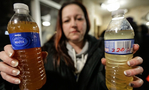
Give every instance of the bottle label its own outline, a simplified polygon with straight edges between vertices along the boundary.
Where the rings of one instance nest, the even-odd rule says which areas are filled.
[[[12,45],[12,47],[14,50],[29,49],[30,48],[41,47],[40,42],[39,33],[35,32],[23,32],[21,33],[13,33],[9,34],[10,41]]]
[[[105,45],[105,52],[111,54],[124,55],[128,54],[132,54],[133,53],[133,49],[134,39],[118,39],[114,40],[106,40],[104,41]]]

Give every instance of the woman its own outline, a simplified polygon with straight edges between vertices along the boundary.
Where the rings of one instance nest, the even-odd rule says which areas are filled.
[[[104,66],[106,61],[103,57],[104,55],[103,40],[98,40],[88,34],[90,27],[90,25],[88,15],[86,10],[84,6],[81,4],[77,2],[69,2],[71,3],[66,3],[62,5],[61,9],[59,11],[58,17],[57,26],[56,30],[57,32],[47,44],[42,48],[48,51],[48,55],[46,60],[45,62],[45,66],[47,77],[47,81],[45,85],[43,86],[41,90],[107,90],[105,83],[104,76],[104,67],[102,64],[103,62]],[[10,45],[6,45],[8,46],[5,46],[5,51],[0,52],[0,58],[4,61],[0,63],[0,67],[1,75],[6,81],[16,84],[20,83],[19,79],[14,77],[15,76],[19,73],[13,74],[10,72],[14,69],[16,70],[18,69],[12,67],[16,67],[18,65],[17,60],[13,60],[11,57],[13,56],[13,51]],[[126,76],[134,76],[143,72],[143,71],[142,67],[137,67],[137,65],[141,64],[143,60],[139,57],[137,57],[127,62],[132,67],[136,67],[128,71],[127,69],[125,72]],[[143,83],[142,79],[140,79],[136,77],[134,77],[134,81],[129,83],[133,87],[140,87]],[[137,44],[135,45],[134,46],[134,53],[138,50],[139,46]],[[13,66],[8,68],[7,67],[8,65]],[[10,62],[13,61],[12,65]],[[48,49],[46,48],[44,47],[48,47]],[[101,60],[102,58],[102,62],[101,64]]]

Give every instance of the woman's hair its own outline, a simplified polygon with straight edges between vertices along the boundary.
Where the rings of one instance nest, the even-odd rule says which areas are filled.
[[[64,3],[58,13],[57,24],[55,38],[54,43],[56,51],[55,55],[56,54],[54,57],[55,57],[55,65],[58,66],[59,66],[60,62],[60,57],[62,56],[65,61],[66,65],[70,67],[71,69],[75,70],[73,61],[72,60],[68,54],[66,47],[65,40],[66,42],[66,38],[63,31],[62,24],[62,12],[63,8],[67,6],[67,5],[74,4],[78,5],[82,10],[84,14],[86,21],[87,25],[86,25],[87,27],[86,32],[84,36],[85,39],[90,29],[90,23],[88,14],[86,9],[84,5],[79,2],[73,1],[74,2],[70,2]]]

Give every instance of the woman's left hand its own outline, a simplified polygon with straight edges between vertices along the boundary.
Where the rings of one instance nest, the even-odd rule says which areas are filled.
[[[143,69],[141,66],[137,66],[141,64],[142,64],[143,60],[142,58],[137,56],[137,57],[134,58],[128,61],[127,60],[127,64],[131,67],[133,68],[125,71],[124,70],[124,74],[127,76],[133,76],[134,78],[134,79],[129,85],[135,88],[140,87],[142,86],[143,82],[143,80],[142,79],[135,76],[135,75],[142,74],[144,70]],[[138,44],[134,44],[133,48],[134,50],[133,54],[139,49],[139,45]],[[104,58],[103,57],[101,61],[102,63],[102,64],[106,66],[106,59]]]

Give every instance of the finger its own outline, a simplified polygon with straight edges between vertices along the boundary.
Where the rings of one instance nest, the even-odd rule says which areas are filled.
[[[19,66],[18,65],[18,61],[14,59],[9,57],[6,53],[5,51],[1,51],[0,54],[0,59],[4,61],[2,62],[4,62],[13,67]]]
[[[6,73],[10,75],[16,76],[20,74],[20,71],[17,69],[10,66],[9,66],[3,62],[0,62],[0,71]]]
[[[138,44],[134,44],[133,47],[133,54],[136,53],[139,48],[139,45]]]
[[[12,45],[6,45],[4,48],[4,50],[9,57],[12,57],[14,54],[14,50],[12,49]]]
[[[128,61],[127,62],[128,65],[132,67],[135,66],[139,65],[143,63],[143,59],[142,58],[137,56],[137,57],[134,58]]]
[[[16,84],[20,84],[21,80],[20,82],[20,79],[9,75],[3,72],[1,72],[1,74],[2,78],[11,83]]]
[[[48,54],[46,51],[42,51],[42,55],[43,59],[47,59],[46,58]]]
[[[143,72],[143,68],[140,66],[138,66],[135,68],[124,71],[124,74],[127,76],[134,76],[140,74],[144,73]]]
[[[101,61],[103,65],[106,65],[106,59],[104,58],[102,58]]]
[[[129,85],[134,88],[137,88],[142,86],[144,82],[143,81],[143,80],[135,76],[134,77],[134,81],[132,81]]]

